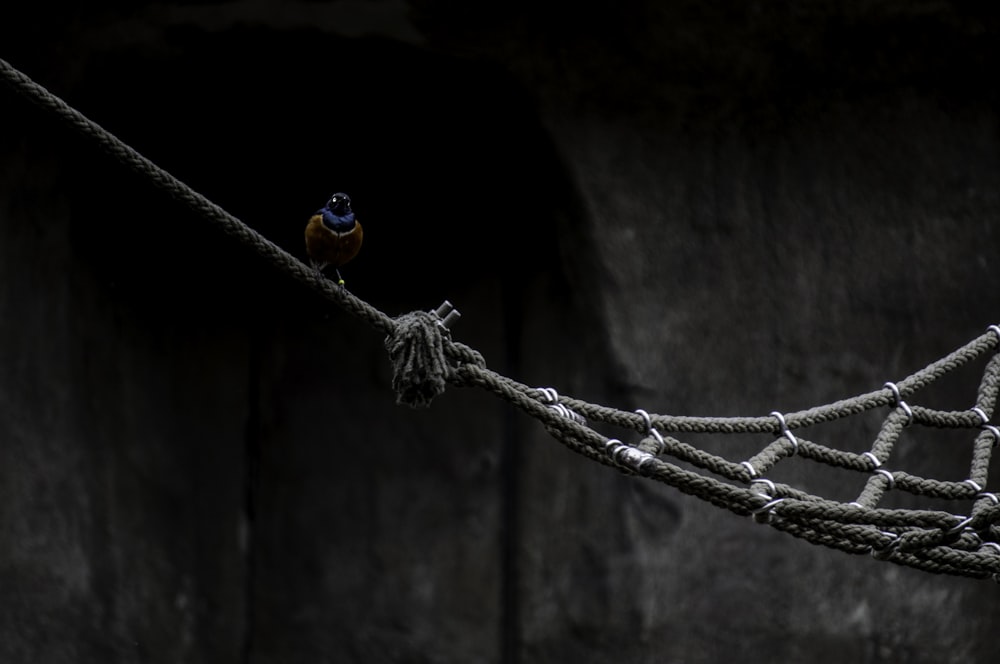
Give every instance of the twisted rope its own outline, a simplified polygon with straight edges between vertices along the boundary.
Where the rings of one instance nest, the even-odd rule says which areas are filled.
[[[1000,429],[990,423],[1000,389],[1000,354],[987,361],[974,405],[968,411],[941,411],[909,403],[908,399],[943,375],[1000,348],[1000,327],[992,325],[986,333],[914,374],[881,389],[806,410],[749,417],[697,417],[629,412],[559,395],[551,388],[533,388],[490,370],[478,351],[452,340],[446,328],[430,313],[415,312],[392,318],[327,279],[158,166],[0,58],[0,78],[14,90],[65,123],[274,266],[383,333],[393,369],[393,384],[398,403],[424,408],[450,384],[488,390],[538,420],[553,438],[577,453],[625,473],[659,481],[712,504],[816,544],[854,554],[869,553],[876,558],[930,572],[1000,580],[1000,499],[986,489],[992,453],[1000,440]],[[969,478],[956,482],[934,480],[884,468],[902,431],[914,425],[975,431]],[[763,477],[782,460],[796,456],[869,476],[861,495],[849,504],[828,500]],[[838,450],[797,436],[794,431],[887,407],[889,411],[870,450],[859,454]],[[691,433],[740,434],[770,434],[774,439],[750,459],[735,461],[703,451],[670,435]],[[933,510],[880,509],[878,502],[890,491],[904,491],[923,496],[974,503],[968,516]],[[635,446],[596,432],[587,422],[601,422],[644,436]],[[666,458],[695,467],[687,470]]]

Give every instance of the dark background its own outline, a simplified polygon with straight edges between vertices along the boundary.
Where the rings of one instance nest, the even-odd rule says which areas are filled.
[[[491,367],[526,383],[614,406],[666,414],[727,415],[787,412],[866,392],[907,376],[997,323],[1000,175],[997,71],[1000,13],[965,2],[461,2],[445,0],[243,2],[102,3],[84,9],[36,4],[1,10],[0,55],[282,247],[301,257],[304,220],[335,190],[349,191],[365,228],[365,247],[343,272],[350,290],[392,316],[451,300],[463,314],[454,337],[482,351]],[[486,393],[452,388],[422,412],[395,406],[383,341],[369,326],[311,295],[21,98],[0,86],[0,661],[7,662],[824,662],[995,662],[1000,599],[993,582],[938,576],[806,544],[659,485],[622,475],[561,448],[532,420]],[[900,442],[892,467],[939,479],[962,480],[968,471],[970,438],[917,430]],[[852,501],[865,479],[792,459],[780,479],[825,497]],[[853,451],[867,450],[884,412],[809,432],[818,442]],[[921,394],[920,402],[953,409],[973,405],[980,366]],[[768,439],[685,439],[734,459],[747,458]],[[889,495],[890,506],[924,506],[925,500]]]

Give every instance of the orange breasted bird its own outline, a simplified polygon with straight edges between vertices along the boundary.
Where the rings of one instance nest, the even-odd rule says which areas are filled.
[[[356,219],[352,209],[350,197],[344,193],[334,193],[325,206],[311,216],[305,230],[306,251],[313,267],[320,271],[331,266],[335,268],[339,285],[345,285],[338,269],[356,256],[362,244],[363,234],[362,226]]]

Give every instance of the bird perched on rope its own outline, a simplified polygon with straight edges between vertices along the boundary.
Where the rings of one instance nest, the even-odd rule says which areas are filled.
[[[305,231],[306,252],[313,267],[319,271],[332,266],[336,271],[338,283],[342,287],[345,283],[338,269],[356,256],[362,244],[363,230],[351,207],[351,199],[347,194],[338,192],[332,195],[328,202],[309,219]]]

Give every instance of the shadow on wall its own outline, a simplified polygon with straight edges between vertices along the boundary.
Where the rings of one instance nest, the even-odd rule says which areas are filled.
[[[365,247],[343,273],[355,293],[379,306],[423,307],[428,293],[491,277],[519,282],[540,271],[561,275],[563,267],[555,235],[581,219],[582,205],[534,111],[531,99],[497,69],[480,63],[449,58],[381,39],[342,39],[315,32],[235,31],[220,35],[180,29],[170,35],[177,52],[111,53],[92,62],[80,94],[71,99],[81,110],[161,166],[301,259],[305,220],[336,190],[348,191],[365,229]],[[274,279],[271,273],[187,211],[141,181],[112,172],[91,148],[71,150],[75,241],[107,280],[127,291],[131,286],[169,300],[180,292],[200,299],[212,311],[224,302],[241,306],[258,301]],[[142,275],[140,280],[122,280],[121,274]]]

